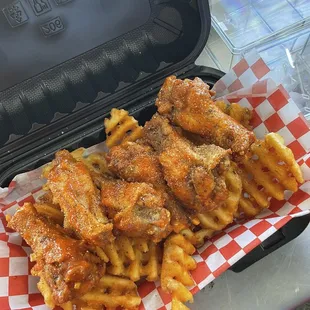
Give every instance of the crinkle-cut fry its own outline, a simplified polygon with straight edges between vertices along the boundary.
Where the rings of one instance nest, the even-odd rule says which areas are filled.
[[[188,310],[190,309],[181,302],[178,299],[174,298],[172,300],[171,306],[171,310]]]
[[[43,215],[48,218],[52,220],[56,223],[62,226],[64,221],[64,215],[58,207],[59,206],[47,203],[35,203],[34,206],[38,213]]]
[[[226,173],[225,178],[225,182],[227,187],[229,191],[229,196],[225,203],[214,210],[213,211],[201,214],[197,214],[200,224],[200,226],[208,231],[208,237],[211,237],[214,233],[223,229],[234,220],[234,215],[237,210],[242,191],[242,184],[241,179],[237,172],[237,167],[233,162],[230,168]]]
[[[105,247],[103,250],[109,261],[107,271],[109,274],[127,277],[133,281],[137,281],[144,277],[149,281],[156,281],[159,277],[160,269],[161,253],[159,245],[149,241],[139,238],[129,238],[124,236],[120,236],[113,242]]]
[[[104,153],[98,152],[92,153],[87,156],[85,156],[86,150],[85,148],[80,148],[71,152],[72,156],[78,161],[80,161],[84,163],[91,172],[94,172],[100,174],[107,174],[109,173]]]
[[[161,256],[161,250],[158,245],[153,242],[151,242],[149,246],[149,250],[143,254],[143,265],[141,266],[142,270],[142,274],[146,276],[147,281],[156,281],[159,277],[161,265],[160,266]]]
[[[242,217],[243,214],[247,216],[248,217],[254,217],[261,212],[264,208],[259,205],[254,199],[242,197],[240,198],[239,207],[235,214],[235,218],[239,218]]]
[[[74,307],[71,301],[70,301],[68,302],[67,302],[64,304],[58,305],[64,310],[73,310],[74,308]],[[85,310],[85,308],[82,309]]]
[[[214,232],[214,230],[210,229],[205,229],[201,228],[195,229],[195,231],[189,228],[188,228],[181,230],[180,234],[194,246],[197,248],[201,247],[204,243],[204,240],[208,238],[211,238]]]
[[[217,107],[221,109],[224,113],[228,115],[234,119],[239,123],[248,129],[252,129],[252,127],[250,124],[250,122],[252,118],[252,112],[249,108],[243,107],[237,103],[226,104],[224,101],[216,101],[215,104]]]
[[[52,309],[56,306],[52,296],[52,292],[50,288],[46,282],[43,278],[44,277],[40,277],[40,279],[37,285],[38,288],[42,295],[44,299],[45,304]]]
[[[97,255],[103,262],[107,263],[109,262],[109,258],[104,251],[100,247],[96,246],[95,249],[95,251]]]
[[[265,140],[267,144],[271,147],[273,147],[278,157],[285,162],[288,167],[289,172],[294,176],[298,183],[302,183],[305,181],[304,180],[300,167],[297,163],[294,157],[292,150],[285,146],[283,137],[276,133],[270,133],[266,135]]]
[[[132,255],[129,253],[135,253],[130,242],[130,247],[127,249],[123,249],[118,247],[119,238],[117,238],[117,239],[109,244],[106,245],[103,250],[109,259],[109,263],[108,272],[113,275],[124,275],[125,271],[125,269],[126,255],[128,259],[131,259],[127,256]]]
[[[284,191],[289,190],[295,192],[298,188],[298,183],[303,183],[304,181],[299,165],[295,161],[292,151],[284,145],[284,141],[282,137],[275,133],[270,133],[266,135],[265,140],[258,140],[252,144],[250,149],[239,161],[239,167],[238,172],[241,178],[243,187],[243,193],[240,200],[238,212],[249,217],[257,215],[262,209],[269,207],[271,197],[280,200],[284,200]]]
[[[84,155],[86,151],[86,149],[82,147],[81,147],[77,149],[76,149],[71,152],[71,156],[72,155],[74,159],[78,160],[82,160],[84,157]]]
[[[142,136],[142,128],[134,117],[130,116],[128,112],[122,109],[120,110],[113,108],[111,111],[111,115],[110,119],[106,118],[104,121],[105,130],[107,138],[106,139],[106,143],[107,147],[111,148],[111,147],[126,141],[135,141]]]
[[[134,246],[144,253],[148,251],[149,249],[148,241],[146,239],[140,238],[133,238]]]
[[[79,298],[79,300],[72,301],[72,304],[78,304],[82,303],[85,308],[89,307],[91,309],[101,309],[100,307],[104,306],[106,310],[107,309],[116,309],[120,307],[124,309],[132,310],[137,309],[141,302],[141,298],[138,296],[136,284],[131,280],[122,278],[116,276],[106,275],[101,278],[99,283],[97,287]]]
[[[188,301],[193,302],[193,297],[190,291],[185,287],[194,285],[194,282],[190,275],[189,271],[193,270],[197,267],[195,260],[190,256],[195,252],[195,248],[189,241],[185,239],[183,235],[179,234],[175,234],[168,237],[164,244],[164,249],[162,266],[161,277],[161,285],[164,291],[169,292],[172,296],[172,298],[176,299],[181,302],[186,302]]]
[[[182,230],[181,234],[188,240],[197,248],[203,245],[205,238],[210,238],[218,231],[222,230],[229,224],[233,221],[235,215],[238,208],[239,201],[241,197],[242,188],[242,184],[241,179],[237,172],[237,168],[236,164],[232,162],[230,167],[225,176],[225,180],[227,187],[229,191],[229,195],[227,200],[224,205],[219,207],[213,211],[201,214],[197,214],[197,217],[192,219],[193,224],[197,226],[201,226],[201,228],[195,227],[194,230],[189,228]]]

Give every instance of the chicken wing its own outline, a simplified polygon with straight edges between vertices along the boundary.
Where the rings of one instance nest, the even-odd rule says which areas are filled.
[[[8,227],[17,231],[30,246],[34,252],[31,257],[37,262],[32,271],[33,276],[40,276],[47,285],[52,296],[52,305],[57,305],[62,304],[74,298],[91,290],[99,281],[105,270],[105,266],[100,259],[91,253],[84,241],[74,239],[68,236],[63,228],[50,222],[38,213],[32,204],[27,203],[18,209],[14,216],[8,222]]]
[[[147,145],[134,142],[125,142],[120,145],[112,147],[106,157],[109,170],[119,177],[129,182],[142,182],[152,184],[157,191],[160,191],[165,198],[165,208],[170,212],[171,218],[171,224],[174,231],[178,233],[181,230],[190,226],[190,222],[186,213],[179,203],[176,200],[165,182],[161,166],[157,155],[151,147]]]
[[[68,151],[63,150],[56,153],[56,157],[52,164],[47,177],[47,185],[53,195],[53,203],[59,204],[61,209],[64,214],[64,227],[73,231],[76,235],[94,245],[103,246],[109,241],[113,239],[112,229],[113,225],[108,220],[104,213],[104,210],[100,202],[100,193],[93,182],[89,171],[84,163],[76,161]]]
[[[214,144],[226,149],[230,148],[233,152],[240,153],[244,153],[255,140],[254,133],[246,129],[230,116],[221,111],[212,100],[210,93],[209,86],[200,79],[195,77],[194,81],[186,79],[183,81],[178,79],[174,76],[170,76],[165,82],[159,93],[156,103],[159,113],[168,117],[175,124],[190,132],[200,135],[205,138],[208,143]]]
[[[228,190],[225,183],[225,179],[224,175],[229,167],[230,162],[228,158],[230,150],[226,150],[214,145],[209,145],[195,146],[179,134],[177,130],[169,124],[168,120],[160,115],[156,114],[151,121],[147,122],[144,128],[144,134],[146,139],[155,149],[159,154],[159,160],[163,168],[164,177],[175,196],[187,207],[200,212],[204,212],[212,210],[217,207],[227,199],[228,195]]]
[[[150,239],[155,242],[158,242],[168,235],[171,231],[170,222],[170,212],[164,208],[165,200],[163,196],[150,185],[145,183],[130,183],[125,181],[105,178],[102,182],[101,187],[101,196],[103,205],[107,208],[110,218],[113,218],[114,227],[119,230],[125,232],[127,236],[136,237],[145,237]]]

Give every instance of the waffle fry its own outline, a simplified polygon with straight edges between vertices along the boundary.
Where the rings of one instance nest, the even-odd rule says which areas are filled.
[[[111,310],[119,308],[124,309],[132,310],[137,309],[141,302],[141,298],[137,295],[137,287],[135,283],[130,280],[115,276],[105,275],[100,280],[97,287],[79,298],[79,299],[73,301],[60,306],[65,310],[73,310],[78,308],[79,309],[87,309],[98,310],[103,308]]]
[[[178,301],[183,303],[188,301],[193,302],[193,297],[190,291],[185,287],[194,285],[194,282],[189,272],[190,270],[194,270],[196,267],[196,263],[194,259],[190,256],[195,252],[195,247],[187,240],[180,234],[175,234],[168,237],[164,244],[164,249],[162,269],[161,276],[161,285],[164,291],[168,292],[172,295],[172,299],[175,299],[174,303],[175,305],[179,304]]]
[[[52,292],[50,288],[46,282],[43,277],[40,277],[40,281],[38,282],[37,286],[42,295],[44,299],[45,304],[52,309],[56,306],[52,297]]]
[[[76,150],[75,150],[71,153],[74,158],[78,161],[82,161],[87,167],[91,172],[101,175],[109,173],[108,171],[107,164],[105,159],[105,155],[104,153],[96,152],[89,155],[88,156],[84,156],[86,149],[84,148],[80,148]]]
[[[128,111],[120,110],[113,108],[111,111],[111,115],[110,119],[106,118],[104,121],[105,131],[107,136],[106,140],[106,144],[109,148],[116,145],[120,144],[121,142],[130,141],[135,141],[142,136],[142,127],[138,125],[137,120],[133,117],[129,115]]]
[[[173,298],[172,301],[171,306],[171,310],[189,310],[189,308],[187,307],[181,302],[177,299]]]
[[[160,258],[161,258],[159,245],[152,242],[137,238],[129,238],[124,236],[120,236],[112,243],[106,246],[103,250],[109,261],[107,271],[109,274],[127,277],[133,281],[137,281],[144,277],[149,281],[154,281],[159,278],[160,262]]]
[[[269,133],[271,134],[267,134],[265,138],[266,142],[269,147],[274,148],[274,150],[278,157],[280,159],[286,164],[288,172],[292,174],[293,178],[294,176],[296,180],[300,184],[304,182],[304,180],[300,167],[297,163],[294,157],[292,150],[285,146],[283,137],[278,134],[274,133]],[[298,186],[294,181],[293,183],[293,188],[292,190],[296,191]]]
[[[220,206],[214,210],[210,212],[202,214],[198,214],[197,216],[200,222],[201,227],[207,230],[206,236],[211,237],[214,233],[223,229],[229,224],[233,222],[234,215],[237,210],[242,190],[242,184],[241,179],[237,173],[236,169],[237,169],[236,165],[233,163],[230,168],[226,174],[225,179],[226,184],[229,191],[229,196],[227,200],[224,205]]]
[[[194,246],[197,248],[201,247],[204,243],[204,241],[206,238],[210,238],[214,232],[214,230],[209,229],[205,229],[197,227],[198,228],[193,229],[189,228],[184,229],[179,233]]]
[[[295,192],[298,188],[298,183],[304,182],[300,168],[296,162],[292,151],[284,145],[284,140],[279,134],[273,133],[266,134],[265,140],[257,140],[251,147],[247,154],[239,159],[239,165],[238,172],[242,180],[243,190],[243,194],[240,200],[238,214],[243,214],[248,217],[257,215],[263,209],[269,207],[271,197],[279,200],[283,200],[285,190],[289,190]]]
[[[53,204],[47,203],[35,203],[34,206],[38,213],[43,215],[48,218],[52,220],[56,223],[62,226],[63,225],[64,217],[63,213],[61,211],[58,207],[58,206]]]
[[[194,229],[189,228],[182,230],[181,233],[189,242],[197,248],[203,245],[205,239],[210,238],[217,232],[225,228],[229,224],[233,222],[235,213],[236,213],[241,195],[242,189],[242,183],[240,178],[237,172],[237,167],[235,163],[232,163],[229,169],[226,174],[225,179],[226,184],[229,191],[229,195],[227,200],[225,204],[210,212],[197,214],[197,216],[192,219],[192,223],[197,227],[192,228]]]
[[[237,103],[227,104],[223,101],[216,101],[215,103],[217,106],[219,108],[226,114],[233,118],[234,119],[239,123],[248,129],[252,130],[252,126],[250,124],[250,122],[252,118],[252,111],[247,108],[243,107]]]

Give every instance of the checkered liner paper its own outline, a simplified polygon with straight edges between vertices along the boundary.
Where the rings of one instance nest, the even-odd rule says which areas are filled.
[[[249,55],[239,63],[214,86],[218,97],[228,102],[237,102],[254,110],[254,125],[256,136],[261,137],[268,132],[277,132],[283,136],[287,145],[292,149],[303,171],[306,181],[295,194],[287,193],[285,201],[272,201],[270,209],[266,210],[255,219],[235,224],[205,243],[203,247],[197,250],[194,257],[197,262],[197,269],[192,272],[192,276],[196,284],[190,289],[195,294],[285,224],[291,219],[309,213],[310,205],[310,134],[309,127],[295,104],[282,86],[278,86],[270,79],[272,73],[260,57],[254,53]],[[15,177],[10,186],[0,191],[0,293],[0,310],[15,309],[47,309],[36,285],[38,278],[31,276],[30,271],[32,265],[29,260],[30,249],[17,233],[7,228],[5,214],[14,214],[17,207],[28,201],[33,201],[42,194],[40,175],[40,168]],[[141,309],[170,309],[170,296],[163,292],[158,282],[153,283],[145,282],[139,286],[138,290],[142,300]]]

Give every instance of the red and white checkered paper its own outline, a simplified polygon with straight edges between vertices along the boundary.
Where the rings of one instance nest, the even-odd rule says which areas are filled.
[[[303,171],[307,182],[301,185],[297,193],[287,193],[285,201],[272,201],[270,209],[266,210],[255,219],[232,225],[223,232],[206,242],[204,246],[195,253],[194,257],[197,262],[197,269],[191,273],[196,284],[191,288],[192,293],[196,293],[226,270],[232,265],[293,218],[309,213],[310,205],[310,134],[309,127],[295,104],[282,86],[277,86],[270,78],[273,74],[258,55],[252,54],[239,63],[215,85],[215,89],[220,98],[228,102],[237,102],[254,110],[254,125],[257,136],[261,137],[268,132],[278,132],[285,138],[285,142],[293,151]],[[40,310],[47,309],[41,296],[36,287],[38,278],[31,276],[30,271],[32,264],[29,260],[30,249],[17,233],[7,228],[5,214],[14,214],[17,207],[28,201],[33,201],[42,194],[42,181],[39,177],[42,172],[38,169],[15,177],[9,189],[0,189],[0,309],[33,309]],[[142,302],[140,309],[170,309],[171,297],[161,289],[159,282],[145,282],[138,287]],[[104,146],[101,144],[95,148]]]

